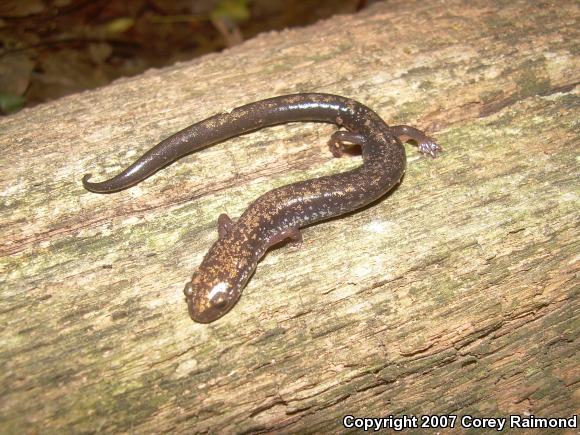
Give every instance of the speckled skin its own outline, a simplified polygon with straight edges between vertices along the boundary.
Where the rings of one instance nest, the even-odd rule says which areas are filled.
[[[95,192],[111,192],[121,190],[137,183],[168,164],[195,150],[240,134],[267,126],[294,121],[318,121],[334,123],[349,131],[336,131],[329,144],[334,156],[341,156],[341,142],[350,142],[362,146],[363,165],[346,172],[291,184],[268,192],[255,200],[234,224],[225,214],[219,217],[219,236],[184,289],[190,315],[193,320],[202,323],[209,323],[221,317],[235,305],[259,261],[269,247],[287,238],[297,241],[302,240],[298,228],[357,209],[383,196],[401,179],[406,167],[406,157],[400,138],[417,140],[420,151],[435,157],[440,147],[420,131],[408,126],[389,127],[376,113],[354,100],[330,94],[294,94],[255,102],[209,118],[193,125],[162,141],[120,174],[107,181],[96,183],[89,182],[90,174],[83,178],[84,187]]]

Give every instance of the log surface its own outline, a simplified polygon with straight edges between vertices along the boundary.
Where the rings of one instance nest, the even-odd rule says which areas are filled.
[[[356,15],[336,17],[303,29],[265,34],[225,52],[116,82],[99,90],[74,95],[0,120],[0,428],[5,433],[60,433],[127,432],[216,433],[341,431],[343,415],[370,416],[441,414],[491,416],[524,415],[568,417],[578,412],[579,252],[578,209],[579,5],[570,0],[551,7],[540,2],[398,1],[378,4]],[[192,154],[131,189],[109,196],[84,191],[80,177],[90,171],[96,181],[112,176],[161,139],[207,116],[259,99],[295,92],[329,92],[351,97],[372,108],[391,124],[405,123],[429,130],[446,150],[439,160],[422,159],[410,145],[407,172],[402,184],[383,200],[358,212],[305,229],[302,249],[283,246],[267,253],[238,303],[228,315],[209,325],[194,324],[188,317],[181,289],[217,236],[216,219],[223,211],[236,218],[254,198],[276,186],[357,166],[361,158],[333,159],[325,145],[335,126],[310,123],[287,124],[245,135]]]

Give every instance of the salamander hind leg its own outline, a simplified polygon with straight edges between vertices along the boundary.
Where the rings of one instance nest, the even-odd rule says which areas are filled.
[[[221,238],[229,232],[234,224],[227,214],[223,213],[219,215],[218,220],[218,234],[219,238]]]
[[[329,148],[334,157],[340,158],[343,154],[343,146],[345,142],[350,143],[356,145],[362,145],[364,141],[364,137],[360,134],[348,131],[342,130],[338,130],[332,134],[330,139],[328,143]]]
[[[436,143],[433,139],[428,136],[422,131],[413,127],[405,125],[390,126],[390,128],[392,133],[396,136],[403,142],[407,142],[408,140],[412,140],[416,141],[420,152],[428,155],[435,159],[438,153],[443,151],[442,147]]]

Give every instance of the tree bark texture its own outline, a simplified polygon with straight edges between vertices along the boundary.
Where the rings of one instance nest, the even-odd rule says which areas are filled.
[[[440,414],[570,416],[579,411],[579,283],[578,178],[579,112],[578,3],[423,1],[396,0],[375,5],[354,16],[339,16],[306,28],[265,34],[225,52],[119,81],[98,90],[74,95],[0,120],[1,266],[0,321],[0,422],[3,433],[124,432],[218,433],[343,431],[342,417]],[[407,147],[408,169],[398,189],[368,208],[304,229],[301,249],[283,246],[267,253],[233,311],[209,326],[191,322],[181,290],[217,236],[216,221],[221,212],[237,218],[252,200],[272,188],[303,179],[340,172],[361,164],[357,156],[334,159],[325,145],[335,126],[310,123],[284,124],[239,137],[188,156],[131,189],[105,196],[84,191],[80,178],[89,171],[96,181],[111,177],[160,140],[200,119],[259,99],[296,92],[328,92],[350,97],[370,106],[390,124],[406,123],[428,130],[445,149],[436,161],[421,157],[412,146]]]

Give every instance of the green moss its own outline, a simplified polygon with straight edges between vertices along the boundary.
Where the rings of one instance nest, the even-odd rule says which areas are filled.
[[[426,91],[430,90],[435,89],[435,85],[432,81],[428,80],[424,80],[420,82],[419,87],[422,91]]]
[[[548,78],[542,75],[546,72],[533,69],[525,69],[524,66],[516,80],[521,96],[525,97],[535,95],[540,95],[545,93],[550,90],[551,84]]]
[[[496,101],[502,99],[502,98],[504,94],[503,90],[497,89],[493,89],[489,90],[486,90],[481,93],[479,97],[482,103],[485,104]]]
[[[398,106],[398,111],[391,122],[391,124],[406,122],[405,120],[416,118],[425,113],[427,104],[425,100],[418,100],[414,101],[410,101]]]
[[[434,68],[421,66],[421,67],[412,68],[408,70],[405,74],[402,75],[402,78],[411,80],[415,80],[419,78],[424,78],[429,77],[433,75],[433,69]]]

